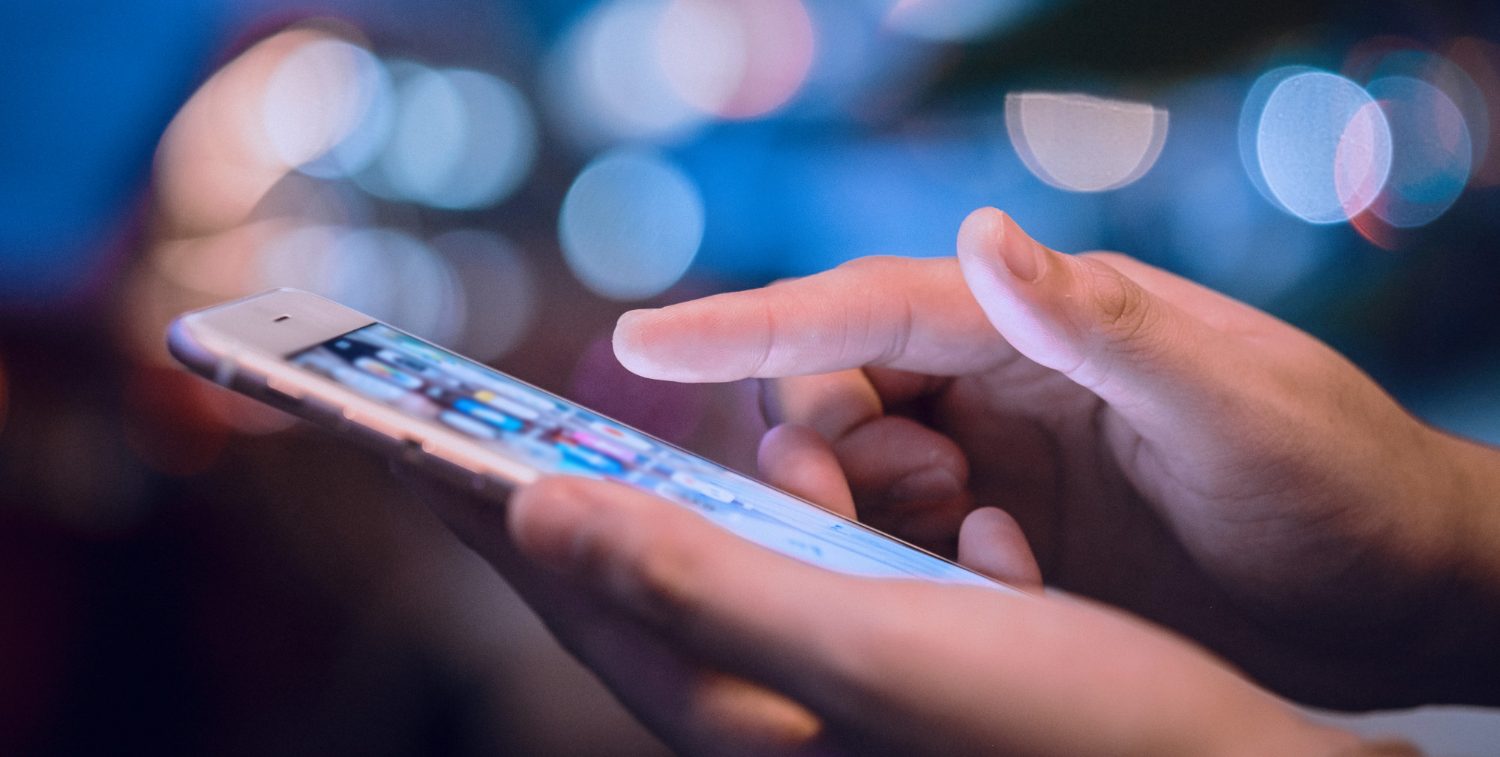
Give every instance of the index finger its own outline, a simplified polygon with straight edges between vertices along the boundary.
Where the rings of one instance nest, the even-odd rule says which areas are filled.
[[[777,377],[816,374],[869,365],[879,365],[938,375],[955,375],[987,369],[1015,354],[987,319],[965,283],[956,259],[915,259],[883,256],[859,259],[820,274],[759,289],[719,295],[654,310],[635,310],[621,317],[614,334],[614,349],[622,364],[643,377],[684,382],[721,382],[753,377]]]

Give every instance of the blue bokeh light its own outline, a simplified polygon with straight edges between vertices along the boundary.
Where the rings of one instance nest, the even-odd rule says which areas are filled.
[[[1413,228],[1429,224],[1444,214],[1464,191],[1472,168],[1473,146],[1467,122],[1455,103],[1443,92],[1425,81],[1405,76],[1392,76],[1375,80],[1369,86],[1370,93],[1378,99],[1390,123],[1394,147],[1389,179],[1384,191],[1370,209],[1380,219],[1397,228]]]
[[[1276,81],[1255,121],[1252,174],[1257,173],[1270,198],[1282,209],[1312,224],[1329,224],[1348,220],[1369,206],[1384,185],[1391,167],[1391,134],[1387,120],[1369,93],[1347,78],[1322,71],[1299,70],[1292,73],[1272,72],[1268,81]],[[1249,108],[1259,96],[1259,90],[1253,89]]]
[[[620,149],[596,159],[577,177],[564,199],[559,220],[559,234],[566,262],[580,281],[597,295],[616,300],[638,300],[655,296],[676,283],[690,266],[703,240],[705,211],[702,197],[694,183],[683,172],[654,152]]]

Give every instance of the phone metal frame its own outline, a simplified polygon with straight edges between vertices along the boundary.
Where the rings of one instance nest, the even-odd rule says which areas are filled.
[[[170,325],[167,342],[172,355],[194,372],[221,385],[328,428],[447,481],[501,501],[512,490],[545,476],[546,472],[496,452],[462,434],[402,413],[333,380],[293,364],[288,357],[380,321],[327,298],[285,287],[183,314]],[[840,518],[861,529],[958,568],[997,588],[1015,592],[1014,588],[925,549],[831,511],[808,500],[757,480],[777,493]],[[659,444],[696,458],[701,456],[621,423]],[[561,403],[577,404],[523,381],[527,386]]]
[[[397,454],[405,462],[480,492],[496,487],[506,490],[534,481],[544,474],[530,465],[498,455],[457,432],[418,420],[288,361],[289,356],[379,321],[371,317],[320,296],[292,289],[279,289],[185,314],[174,321],[168,333],[168,350],[185,366],[219,384],[354,438],[378,451]]]

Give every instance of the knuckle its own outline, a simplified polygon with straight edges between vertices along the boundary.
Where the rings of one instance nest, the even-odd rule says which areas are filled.
[[[544,477],[519,489],[512,497],[506,513],[506,524],[513,537],[524,542],[530,542],[540,537],[547,529],[547,517],[551,510],[547,503],[577,499],[577,483],[565,477]]]
[[[1099,323],[1108,338],[1115,342],[1129,343],[1137,341],[1145,334],[1154,315],[1151,299],[1141,287],[1114,268],[1100,261],[1090,265],[1090,288]]]
[[[1114,251],[1102,250],[1080,253],[1077,257],[1101,262],[1112,267],[1127,267],[1139,264],[1139,260],[1129,255]]]
[[[868,255],[846,261],[838,265],[836,269],[849,273],[862,275],[879,276],[888,275],[909,270],[915,261],[909,258],[891,255]]]
[[[839,264],[836,269],[847,271],[852,271],[861,272],[881,268],[889,264],[891,258],[887,256],[872,255],[855,258]]]

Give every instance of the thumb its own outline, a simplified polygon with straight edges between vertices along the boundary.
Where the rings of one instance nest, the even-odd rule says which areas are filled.
[[[1020,354],[1041,365],[1058,371],[1128,415],[1144,404],[1155,410],[1182,408],[1196,390],[1208,389],[1205,345],[1213,343],[1206,325],[1104,261],[1095,257],[1065,255],[1049,249],[1028,236],[1008,215],[991,207],[973,212],[963,223],[958,240],[958,257],[967,284],[995,328]]]

